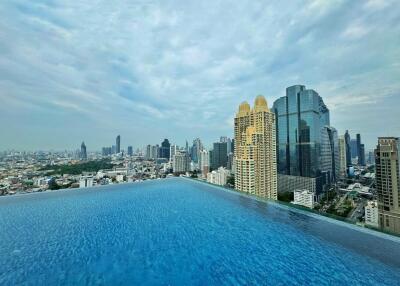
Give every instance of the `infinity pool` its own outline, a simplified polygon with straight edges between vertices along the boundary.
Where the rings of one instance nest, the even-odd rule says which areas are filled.
[[[379,234],[375,235],[325,219],[320,219],[270,203],[265,203],[201,183],[178,178],[93,188],[50,192],[0,198],[0,285],[28,284],[33,285],[92,285],[96,284],[119,285],[293,285],[400,285],[400,243],[398,239]]]

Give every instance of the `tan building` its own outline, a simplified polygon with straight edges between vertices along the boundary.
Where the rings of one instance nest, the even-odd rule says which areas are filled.
[[[378,197],[378,202],[379,224],[380,228],[384,230],[400,234],[400,170],[399,161],[400,143],[399,138],[391,137],[380,137],[378,140],[378,144],[375,150],[376,172],[376,186]]]
[[[263,96],[258,96],[255,101],[254,109],[251,109],[249,104],[245,102],[241,104],[235,118],[235,156],[234,160],[235,164],[235,189],[244,192],[266,198],[277,200],[277,173],[275,115],[268,107],[266,100]]]
[[[339,150],[339,174],[341,178],[347,177],[346,176],[347,162],[346,151],[346,147],[345,140],[344,136],[340,136],[338,140]]]

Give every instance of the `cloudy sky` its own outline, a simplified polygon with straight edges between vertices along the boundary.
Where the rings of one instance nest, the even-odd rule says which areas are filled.
[[[331,124],[342,133],[348,128],[352,133],[360,132],[369,150],[374,146],[377,136],[389,135],[400,136],[400,8],[397,0],[343,1],[337,0],[291,1],[228,1],[223,0],[201,1],[151,1],[93,0],[89,1],[47,0],[1,0],[0,6],[0,149],[76,149],[84,139],[90,151],[112,144],[116,135],[121,134],[123,147],[130,145],[141,147],[148,143],[160,143],[165,136],[179,145],[198,136],[209,144],[221,135],[232,136],[233,117],[239,103],[245,100],[252,102],[257,94],[265,95],[271,107],[274,100],[284,95],[286,86],[302,84],[319,92],[331,111]]]

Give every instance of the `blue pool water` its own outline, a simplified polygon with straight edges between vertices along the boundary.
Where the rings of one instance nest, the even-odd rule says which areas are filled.
[[[203,184],[183,179],[162,180],[87,189],[60,191],[0,198],[0,285],[26,284],[31,285],[92,285],[96,284],[119,285],[297,285],[400,285],[400,243],[395,239],[391,240],[366,233],[325,220],[314,218],[297,211],[289,210],[272,203],[265,203]]]

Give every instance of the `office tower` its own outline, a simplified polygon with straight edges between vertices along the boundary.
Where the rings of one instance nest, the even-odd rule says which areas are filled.
[[[150,144],[146,146],[145,157],[146,160],[151,159],[152,146]]]
[[[351,153],[351,157],[352,159],[356,159],[358,157],[357,140],[355,139],[351,139],[350,141]]]
[[[209,156],[209,152],[206,150],[204,149],[200,151],[199,156],[199,168],[201,172],[203,175],[204,177],[209,171],[210,167]]]
[[[213,149],[212,168],[213,170],[217,170],[220,167],[226,167],[227,165],[227,143],[225,142],[215,142],[213,145]]]
[[[168,159],[169,161],[170,157],[170,148],[171,144],[170,144],[168,139],[163,139],[165,140],[161,143],[160,152],[160,158]]]
[[[81,145],[80,158],[82,160],[86,160],[87,158],[87,153],[86,146],[84,142],[83,141]]]
[[[121,152],[120,145],[120,141],[121,139],[119,134],[116,138],[116,152],[117,154]]]
[[[365,152],[365,146],[366,145],[362,144],[360,146],[360,159],[361,157],[360,164],[361,166],[365,166],[366,165]]]
[[[321,134],[320,156],[319,160],[320,160],[321,175],[322,174],[324,182],[329,185],[337,181],[339,174],[340,165],[339,158],[339,150],[338,137],[336,129],[330,126],[323,126]]]
[[[231,139],[231,152],[234,153],[235,153],[235,147],[234,149],[235,141],[234,139]]]
[[[339,149],[339,173],[342,178],[343,178],[346,176],[347,164],[348,164],[347,157],[346,158],[347,154],[346,143],[345,136],[340,136],[339,141],[338,139]]]
[[[302,85],[297,85],[286,88],[286,96],[279,98],[274,102],[273,109],[276,115],[277,139],[278,173],[284,175],[318,178],[317,193],[323,192],[323,188],[336,180],[339,163],[339,154],[336,130],[330,126],[330,121],[329,110],[319,95],[316,91],[307,89]]]
[[[352,160],[351,151],[351,143],[350,145],[351,139],[348,131],[347,129],[344,136],[345,140],[346,156],[347,167],[350,167],[352,164],[351,158]]]
[[[112,145],[111,150],[112,150],[112,154],[116,154],[116,145]]]
[[[188,154],[189,152],[189,147],[188,142],[186,139],[185,149]]]
[[[234,120],[235,156],[235,189],[241,191],[262,197],[277,200],[277,172],[276,149],[276,129],[275,114],[269,110],[266,100],[263,96],[257,96],[252,110],[247,102],[241,104]]]
[[[197,139],[193,140],[193,144],[191,150],[191,158],[194,163],[198,163],[199,161],[199,155],[203,148],[203,146],[200,139],[199,138],[195,138]]]
[[[228,141],[228,137],[224,136],[220,136],[220,141],[218,142],[223,143],[227,143]]]
[[[175,173],[186,172],[190,170],[190,158],[187,152],[178,151],[174,156],[173,159],[173,172]]]
[[[356,135],[357,145],[357,149],[358,165],[363,166],[365,166],[365,148],[364,144],[361,143],[361,138],[360,134],[358,134]]]
[[[380,137],[378,140],[378,144],[375,150],[376,178],[376,186],[378,198],[379,225],[381,229],[395,233],[400,234],[400,166],[399,164],[400,142],[399,138],[393,137]]]
[[[133,154],[133,147],[132,146],[128,146],[127,152],[128,156],[132,156]]]

